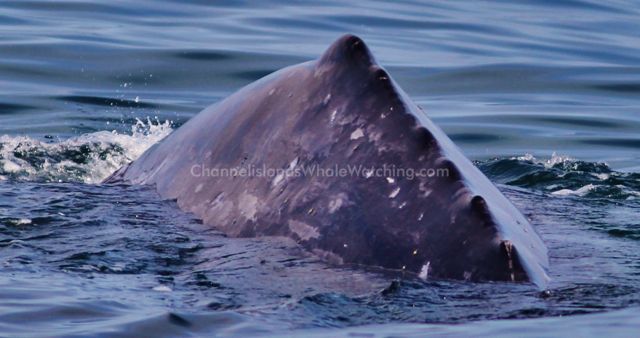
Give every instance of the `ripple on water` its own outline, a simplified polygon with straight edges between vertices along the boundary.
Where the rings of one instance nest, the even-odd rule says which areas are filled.
[[[498,335],[577,335],[584,332],[632,336],[637,325],[638,309],[610,312],[621,307],[637,306],[640,284],[638,174],[621,168],[638,168],[638,81],[640,57],[640,7],[633,3],[582,1],[395,2],[315,1],[292,6],[288,1],[261,3],[162,0],[133,2],[79,2],[1,1],[0,121],[0,162],[0,335],[21,336],[45,333],[60,336],[180,336],[193,335],[250,336],[260,333],[308,336],[464,334],[492,337]],[[91,185],[132,159],[203,108],[271,71],[317,57],[331,41],[346,31],[361,35],[393,77],[460,146],[527,216],[549,246],[552,282],[544,297],[528,285],[496,283],[469,284],[451,281],[422,281],[411,276],[360,267],[331,267],[280,239],[229,239],[180,212],[173,201],[160,201],[151,188]],[[151,115],[176,124],[135,123]],[[569,314],[607,312],[583,317]],[[415,322],[459,324],[420,325]],[[571,157],[550,155],[555,151]]]

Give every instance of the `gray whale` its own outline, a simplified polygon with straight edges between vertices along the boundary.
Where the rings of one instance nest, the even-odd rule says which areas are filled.
[[[337,263],[376,266],[413,272],[424,278],[461,279],[475,281],[529,281],[546,288],[548,260],[546,247],[527,220],[402,90],[376,62],[364,42],[356,36],[345,35],[332,44],[318,60],[287,67],[246,86],[224,100],[204,110],[147,151],[138,159],[114,173],[104,183],[153,184],[162,198],[175,199],[181,208],[231,236],[289,236],[307,249],[328,260]]]

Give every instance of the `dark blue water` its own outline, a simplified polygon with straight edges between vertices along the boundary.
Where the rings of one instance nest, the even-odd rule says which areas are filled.
[[[638,1],[554,1],[428,2],[408,1],[378,2],[334,1],[299,2],[185,1],[2,1],[0,9],[0,336],[243,336],[247,335],[394,336],[635,336],[640,330],[640,8]],[[281,67],[316,58],[334,39],[347,31],[361,36],[398,83],[530,219],[549,248],[552,280],[547,293],[526,284],[423,281],[385,271],[329,266],[284,239],[230,239],[179,211],[172,201],[162,201],[148,188],[96,184],[204,108],[251,82]]]

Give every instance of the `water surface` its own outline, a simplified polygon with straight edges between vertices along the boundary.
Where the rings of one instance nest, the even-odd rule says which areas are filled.
[[[3,1],[0,9],[0,336],[67,336],[281,335],[291,329],[297,335],[463,335],[486,336],[510,335],[553,336],[557,334],[630,336],[640,325],[640,220],[640,4],[628,1],[528,1],[438,2],[276,1],[250,5],[241,1],[124,1]],[[397,82],[528,217],[549,247],[552,283],[545,294],[528,284],[423,281],[389,271],[329,266],[283,239],[230,239],[179,211],[173,202],[160,200],[150,188],[96,185],[103,179],[199,112],[249,83],[284,66],[316,58],[334,39],[347,32],[360,35]]]

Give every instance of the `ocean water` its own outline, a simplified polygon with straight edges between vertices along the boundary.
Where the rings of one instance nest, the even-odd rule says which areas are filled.
[[[576,336],[637,336],[640,331],[640,40],[640,3],[633,1],[368,1],[266,1],[135,1],[0,1],[0,336],[286,336]],[[327,265],[286,240],[277,238],[231,239],[180,211],[173,201],[163,201],[147,186],[103,186],[98,183],[206,107],[249,83],[284,66],[316,58],[333,40],[345,33],[355,33],[364,39],[382,66],[530,220],[549,248],[551,284],[544,293],[529,284],[475,283],[441,280],[423,281],[394,272]]]

